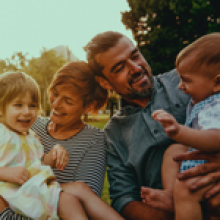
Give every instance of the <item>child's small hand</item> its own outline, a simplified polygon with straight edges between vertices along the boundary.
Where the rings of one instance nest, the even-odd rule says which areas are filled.
[[[55,164],[57,169],[62,170],[66,167],[69,161],[69,155],[65,148],[59,144],[57,144],[52,148],[52,152],[53,160],[57,162]]]
[[[29,177],[29,172],[26,168],[22,167],[9,167],[8,176],[8,182],[15,183],[19,183],[17,184],[23,185],[27,180],[28,182],[28,180],[30,176]]]
[[[172,138],[173,137],[178,134],[180,127],[179,123],[176,120],[172,115],[163,110],[157,110],[153,112],[152,117],[154,120],[159,121],[164,128],[164,129],[168,136]]]

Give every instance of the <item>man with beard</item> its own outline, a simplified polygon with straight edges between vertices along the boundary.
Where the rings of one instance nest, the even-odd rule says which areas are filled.
[[[104,90],[115,90],[122,98],[120,112],[113,117],[105,127],[105,132],[107,144],[107,154],[108,176],[110,184],[110,193],[113,208],[120,213],[127,219],[150,219],[162,219],[164,220],[173,218],[173,214],[165,211],[157,210],[148,206],[141,202],[140,191],[141,186],[145,186],[153,188],[161,189],[161,164],[164,152],[169,145],[174,142],[166,134],[160,123],[154,120],[151,115],[156,109],[163,109],[173,115],[179,123],[183,124],[185,121],[186,106],[190,98],[178,89],[179,79],[177,72],[174,70],[159,76],[153,77],[150,67],[140,52],[128,38],[117,32],[109,31],[96,35],[84,48],[87,53],[87,59],[89,64],[95,75],[96,80]]]

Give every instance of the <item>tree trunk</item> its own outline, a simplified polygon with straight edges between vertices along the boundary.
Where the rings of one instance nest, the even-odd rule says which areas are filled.
[[[87,122],[88,120],[88,114],[84,114],[84,121]]]
[[[111,102],[110,107],[110,118],[113,116],[114,112],[114,104],[115,103]]]

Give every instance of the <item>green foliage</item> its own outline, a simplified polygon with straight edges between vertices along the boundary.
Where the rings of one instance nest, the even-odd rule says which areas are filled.
[[[42,102],[42,106],[43,112],[47,115],[50,110],[49,105],[47,101],[47,89],[56,71],[68,61],[63,58],[63,56],[58,56],[54,50],[47,50],[43,49],[41,52],[41,56],[38,58],[32,58],[29,62],[28,67],[27,65],[24,69],[24,73],[25,72],[33,77],[37,82],[40,87],[41,91]]]
[[[0,60],[0,73],[2,73],[8,71],[21,71],[23,67],[24,68],[27,63],[25,62],[27,62],[26,55],[28,54],[24,54],[21,52],[17,52],[15,53],[10,57],[12,58],[8,58],[5,60]]]
[[[204,34],[220,31],[220,0],[166,0],[168,1],[160,0],[127,0],[131,10],[122,13],[122,21],[128,29],[131,29],[138,46],[152,68],[154,75],[167,71],[174,68],[175,59],[178,52],[188,44]]]
[[[109,194],[109,187],[110,185],[107,178],[107,173],[106,171],[105,176],[104,183],[102,192],[101,196],[102,200],[103,200],[108,204],[110,205],[111,204],[111,200]]]

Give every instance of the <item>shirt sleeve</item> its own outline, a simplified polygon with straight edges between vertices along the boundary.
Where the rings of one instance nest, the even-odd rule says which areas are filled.
[[[26,217],[15,213],[14,211],[9,208],[7,208],[3,210],[0,214],[0,219],[3,220],[31,220],[31,218]]]
[[[112,200],[112,206],[116,211],[120,213],[126,204],[127,204],[132,201],[140,201],[140,187],[137,181],[137,177],[135,174],[135,172],[132,167],[129,170],[129,166],[125,166],[125,165],[122,158],[123,158],[123,150],[122,152],[123,147],[120,146],[120,141],[117,141],[111,134],[111,129],[105,129],[105,133],[107,142],[107,161],[108,171],[107,169],[109,184],[110,182],[110,197]]]
[[[13,151],[13,149],[11,146],[11,138],[9,133],[5,127],[1,124],[0,125],[0,162],[1,160],[0,166],[6,166],[9,161],[13,160],[13,155],[11,151]],[[10,208],[5,208],[0,214],[0,219],[5,220],[30,220],[30,218],[24,217],[20,215],[14,213]]]
[[[19,140],[14,138],[11,134],[10,132],[4,125],[0,124],[0,167],[11,166],[12,166],[16,165],[17,161],[17,160],[14,159],[17,157],[18,152],[19,152],[17,147],[19,144]]]
[[[213,101],[205,106],[204,109],[201,110],[198,115],[198,123],[199,129],[220,129],[220,99],[216,100],[215,98]]]
[[[106,169],[106,143],[104,139],[104,134],[101,130],[97,132],[95,136],[91,142],[90,146],[85,154],[85,155],[81,161],[79,162],[80,164],[76,172],[76,175],[75,180],[78,181],[82,181],[88,184],[100,198],[104,182],[104,177]]]

